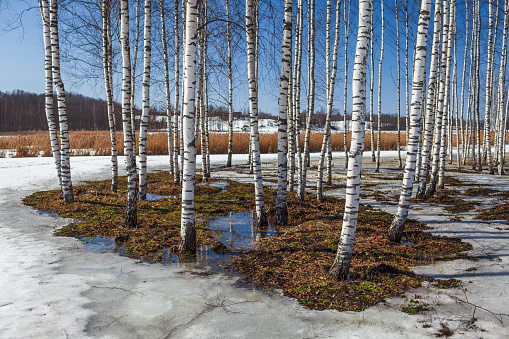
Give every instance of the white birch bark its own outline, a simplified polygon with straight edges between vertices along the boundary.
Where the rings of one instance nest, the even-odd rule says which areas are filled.
[[[258,121],[258,81],[255,68],[256,64],[256,12],[257,0],[246,0],[246,33],[248,74],[249,86],[250,124],[251,122],[251,141],[253,158],[255,193],[255,201],[257,221],[259,226],[264,226],[268,224],[267,218],[265,210],[263,188],[259,144]]]
[[[384,0],[381,0],[381,15],[382,25],[381,52],[379,61],[378,80],[378,111],[377,109],[378,117],[377,150],[377,154],[375,171],[379,172],[380,165],[381,137],[381,119],[382,97],[382,67],[384,56],[385,27],[384,4]]]
[[[289,84],[291,64],[292,40],[292,0],[285,0],[284,5],[283,37],[282,46],[282,59],[281,66],[280,89],[278,104],[278,170],[278,185],[275,207],[276,225],[286,225],[288,221],[287,202],[286,204],[287,192],[287,129]]]
[[[140,124],[139,149],[140,166],[139,181],[139,200],[146,200],[147,188],[147,153],[146,145],[147,141],[148,123],[150,104],[150,83],[151,61],[151,0],[145,0],[144,5],[144,67],[142,87],[142,112]]]
[[[131,121],[131,128],[133,141],[132,145],[133,149],[133,153],[136,155],[136,132],[135,105],[136,74],[136,70],[138,62],[138,57],[140,34],[140,27],[141,17],[139,7],[140,9],[140,0],[136,0],[135,5],[136,28],[135,33],[134,48],[133,59],[131,65],[131,106],[130,104],[131,113],[130,117]],[[136,156],[135,157],[136,162]]]
[[[412,90],[410,118],[410,132],[407,144],[407,153],[404,174],[397,212],[389,230],[389,239],[396,242],[400,241],[403,228],[408,216],[408,212],[413,189],[413,182],[415,171],[417,153],[421,136],[421,120],[423,108],[423,103],[424,85],[426,81],[425,75],[426,63],[427,41],[428,29],[431,7],[431,0],[423,0],[421,4],[418,27],[417,38],[415,49],[415,60],[413,70]]]
[[[39,5],[43,26],[43,32],[45,55],[45,112],[47,120],[51,147],[57,173],[60,190],[63,191],[62,185],[61,168],[61,158],[60,147],[58,139],[58,129],[56,123],[56,118],[53,109],[53,86],[52,63],[52,48],[51,44],[50,21],[49,7],[48,0],[39,0]]]
[[[374,60],[374,10],[371,10],[371,18],[370,47],[370,68],[371,72],[370,77],[370,86],[369,84],[370,90],[370,132],[371,152],[372,156],[371,161],[376,162],[375,144],[374,121]],[[374,0],[371,0],[371,8],[374,8]]]
[[[442,136],[443,122],[448,116],[444,114],[446,107],[445,100],[447,65],[447,53],[449,25],[449,0],[443,0],[443,13],[442,44],[441,67],[440,81],[438,99],[438,106],[435,119],[433,147],[432,162],[432,166],[430,182],[424,194],[427,198],[433,195],[435,191],[438,177],[440,160],[440,155]]]
[[[169,76],[169,61],[167,43],[166,25],[164,0],[160,0],[161,29],[161,37],[163,53],[164,73],[165,92],[166,106],[167,128],[168,156],[169,154],[169,169],[170,173],[174,176],[174,180],[176,180],[175,175],[174,157],[173,150],[173,113],[171,107],[170,87]],[[175,54],[177,58],[178,52],[178,47],[175,47]],[[174,95],[178,96],[178,90],[177,88]],[[178,101],[175,107],[178,107]],[[178,79],[178,76],[175,77]],[[175,82],[178,84],[178,81]]]
[[[179,85],[180,83],[180,48],[178,11],[179,7],[179,0],[174,0],[174,28],[175,50],[175,87],[174,110],[173,115],[174,119],[173,124],[173,144],[174,184],[180,184],[181,180],[180,174],[179,157],[179,134],[179,117],[180,97],[179,99],[180,91]]]
[[[504,140],[505,130],[506,130],[505,126],[504,117],[503,119],[505,109],[504,104],[504,86],[506,77],[505,77],[507,62],[507,41],[509,26],[509,0],[504,0],[504,26],[503,31],[502,50],[501,57],[499,74],[498,97],[498,113],[500,122],[499,127],[499,142],[497,151],[499,160],[498,163],[498,174],[503,176],[504,172],[503,170],[504,160],[504,151],[505,145]]]
[[[51,0],[51,4],[49,12],[50,24],[51,49],[52,55],[52,70],[53,82],[56,90],[58,105],[58,112],[60,132],[60,140],[61,148],[60,152],[61,156],[61,172],[63,199],[65,203],[70,203],[74,202],[73,190],[71,177],[70,164],[70,150],[68,130],[68,126],[67,111],[65,97],[65,90],[61,76],[59,44],[58,25],[58,0]]]
[[[195,99],[196,81],[196,45],[198,38],[197,26],[199,13],[198,8],[199,5],[197,0],[187,0],[186,9],[184,52],[184,86],[183,108],[183,133],[184,157],[182,179],[182,198],[181,221],[181,238],[179,248],[180,253],[189,253],[194,254],[196,250],[195,208],[195,184],[196,162],[196,140],[194,131],[194,127],[196,108]]]
[[[309,29],[309,51],[308,84],[309,88],[308,99],[308,105],[306,119],[306,125],[304,145],[304,164],[302,167],[301,181],[299,183],[299,196],[300,200],[304,200],[304,195],[307,178],[307,167],[310,166],[309,159],[310,155],[309,144],[310,134],[311,130],[312,116],[314,112],[315,90],[315,78],[314,74],[315,70],[315,0],[310,0]]]
[[[230,7],[229,5],[230,1],[226,0],[225,2],[226,18],[227,22],[226,23],[227,27],[226,32],[227,43],[228,53],[227,61],[228,73],[228,80],[229,84],[228,91],[228,144],[227,167],[232,167],[233,141],[233,80],[232,57],[232,38],[230,16]]]
[[[353,96],[352,125],[352,141],[349,156],[349,160],[347,178],[347,186],[345,206],[341,236],[334,262],[329,271],[330,276],[337,279],[347,279],[352,256],[359,208],[360,179],[365,130],[366,100],[366,77],[367,57],[370,39],[371,21],[371,13],[372,9],[370,0],[360,0],[359,5],[359,19],[356,50],[353,74],[352,88]]]
[[[491,46],[493,45],[494,23],[493,13],[494,11],[493,7],[494,7],[493,1],[489,1],[489,22],[488,45],[488,57],[486,75],[486,91],[485,110],[484,133],[484,150],[487,154],[487,160],[489,168],[489,174],[494,174],[493,161],[492,163],[491,140],[490,134],[491,130],[491,123],[492,89],[492,74],[494,54]]]
[[[116,131],[116,127],[114,111],[113,86],[112,51],[111,23],[110,22],[112,0],[102,0],[101,10],[102,12],[102,31],[103,53],[103,66],[107,104],[108,118],[111,147],[111,158],[112,180],[111,189],[113,192],[117,192],[118,182],[118,165],[117,152]]]
[[[405,13],[405,96],[406,104],[405,108],[406,116],[406,134],[405,132],[406,145],[408,145],[409,130],[410,122],[409,95],[410,97],[409,88],[409,73],[408,62],[409,56],[408,58],[409,42],[409,21],[410,1],[406,0]]]
[[[397,146],[398,152],[399,168],[402,168],[401,145],[401,128],[400,124],[401,116],[401,99],[400,95],[401,89],[401,72],[400,49],[400,32],[399,11],[398,4],[399,0],[395,0],[396,27],[396,42],[397,48],[396,46],[397,54]],[[437,3],[441,1],[438,0]]]
[[[345,163],[345,168],[349,167],[348,166],[348,156],[347,133],[348,129],[347,120],[347,108],[348,86],[348,43],[349,39],[350,17],[350,0],[344,2],[344,11],[343,15],[344,19],[345,41],[344,45],[345,49],[344,59],[345,63],[344,70],[344,103],[343,112],[344,130],[343,139],[344,143]],[[348,1],[348,7],[346,6]]]
[[[456,8],[456,0],[451,0],[450,4],[449,23],[450,23],[449,28],[447,42],[447,52],[446,76],[443,115],[443,125],[442,130],[440,156],[439,173],[437,185],[440,189],[445,188],[445,164],[447,153],[447,143],[448,123],[452,124],[452,120],[449,119],[449,113],[451,105],[451,89],[450,91],[451,83],[451,71],[453,36],[454,28],[456,24],[455,20]]]
[[[301,80],[302,52],[303,46],[302,44],[304,12],[303,4],[303,0],[298,0],[298,27],[296,31],[296,36],[295,51],[296,49],[295,67],[293,83],[294,89],[293,98],[294,102],[293,106],[294,112],[293,114],[295,131],[295,138],[297,166],[299,175],[298,182],[300,188],[303,178],[303,165],[300,141],[300,104]]]
[[[136,161],[134,152],[133,152],[135,140],[133,138],[133,134],[131,120],[131,65],[129,41],[129,9],[128,0],[120,0],[120,39],[122,51],[122,113],[124,140],[124,151],[126,164],[128,183],[126,215],[126,223],[127,227],[137,227],[137,195],[138,191],[137,182]]]
[[[330,122],[331,120],[334,95],[335,82],[337,71],[337,59],[339,47],[340,27],[340,17],[341,0],[337,0],[336,5],[335,39],[334,44],[332,67],[332,73],[327,72],[328,77],[327,80],[327,108],[325,128],[324,138],[323,138],[320,156],[318,164],[317,183],[317,200],[322,203],[323,199],[323,167],[325,155],[330,138],[331,126]],[[331,0],[327,0],[328,13],[327,20],[329,27],[330,25]],[[330,69],[329,61],[330,57],[328,52],[327,57],[327,65]],[[329,35],[329,39],[330,41],[330,32]]]
[[[418,198],[424,196],[426,189],[426,179],[430,165],[430,159],[433,134],[433,129],[435,125],[435,106],[437,99],[435,96],[439,62],[440,37],[442,20],[442,1],[438,0],[435,5],[433,43],[432,50],[432,54],[430,66],[430,73],[428,85],[428,97],[426,105],[425,134],[422,144],[422,159],[419,177],[419,186],[417,194]]]

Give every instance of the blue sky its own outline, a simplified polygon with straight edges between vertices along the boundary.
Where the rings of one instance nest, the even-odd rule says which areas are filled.
[[[13,1],[7,9],[4,1],[0,8],[0,32],[2,48],[0,55],[0,91],[11,91],[15,89],[19,89],[30,92],[43,93],[44,89],[44,61],[41,18],[37,7],[23,13],[22,25],[14,29],[7,29],[10,23],[15,21],[16,16],[29,6],[22,1]],[[394,16],[391,2],[386,10],[386,44],[383,71],[382,102],[382,113],[396,113],[396,89],[395,80],[397,72],[396,62]],[[71,80],[68,73],[63,65],[63,78],[66,85],[66,90],[94,97],[104,98],[104,88],[101,81],[91,82]],[[277,113],[277,99],[280,88],[272,82],[260,85],[260,110],[275,114]],[[338,64],[338,76],[336,83],[335,107],[342,111],[343,103],[343,90],[344,64],[343,53],[344,49],[343,24],[341,24],[341,41]],[[239,74],[239,78],[235,80],[238,86],[235,95],[234,110],[242,110],[247,107],[247,74],[241,70]],[[317,78],[317,96],[322,98],[322,102],[317,102],[315,107],[325,106],[323,101],[325,88],[324,83],[324,64],[322,60],[317,71],[317,77],[323,76],[321,80]],[[375,114],[377,109],[378,61],[380,50],[379,29],[375,33]],[[349,47],[350,51],[349,58],[352,66],[354,54],[357,19],[355,10],[352,14],[352,24]],[[323,43],[324,37],[323,33],[316,39],[322,41],[322,45],[317,41],[317,58],[323,58]],[[325,10],[323,1],[317,1],[317,18],[323,15]],[[401,103],[403,112],[405,107],[404,88],[404,74],[402,69],[402,90]],[[375,27],[379,25],[379,3],[375,8]],[[152,97],[157,101],[158,94],[163,93],[160,88],[154,87]],[[306,53],[303,57],[303,78],[306,78]],[[305,87],[302,92],[303,100],[301,106],[304,110],[305,98]],[[280,64],[280,55],[275,55],[276,64]],[[323,20],[318,19],[317,25],[323,25]],[[413,51],[411,45],[409,52],[411,59]],[[402,40],[404,32],[404,25],[401,28]],[[227,88],[226,78],[225,83],[219,86]],[[36,1],[30,1],[29,5],[35,5]],[[308,33],[304,32],[304,44]],[[350,65],[349,71],[351,80],[352,69]],[[463,58],[460,52],[458,62]],[[351,102],[351,92],[349,91],[349,102]],[[405,54],[401,53],[402,63]],[[242,61],[240,69],[245,68]],[[357,1],[351,1],[353,6]],[[239,48],[246,48],[242,44]]]

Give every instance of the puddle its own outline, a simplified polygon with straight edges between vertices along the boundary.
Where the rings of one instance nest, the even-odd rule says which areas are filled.
[[[173,196],[167,195],[160,195],[147,193],[146,196],[146,200],[149,201],[155,201],[168,198],[174,198],[178,197],[177,195]]]
[[[402,241],[404,240],[400,241],[400,243],[406,246],[409,246],[413,247],[417,246],[413,243],[408,241]]]
[[[105,237],[98,236],[94,237],[83,237],[79,239],[84,243],[84,249],[87,251],[97,253],[118,253],[123,256],[125,256],[125,248],[117,245],[113,237]]]
[[[210,267],[213,272],[224,272],[228,271],[222,267],[233,257],[240,254],[244,251],[255,248],[258,241],[262,239],[276,234],[275,228],[269,227],[260,228],[254,223],[250,212],[242,212],[240,213],[230,213],[230,215],[217,217],[208,223],[208,227],[212,230],[214,239],[214,244],[205,246],[198,246],[196,256],[186,257],[180,257],[166,249],[163,249],[156,254],[157,259],[148,260],[151,263],[158,263],[192,269]],[[113,237],[99,237],[84,237],[79,239],[84,243],[84,250],[97,253],[118,253],[125,257],[125,248],[117,245]]]
[[[56,213],[51,212],[47,211],[43,211],[37,210],[37,213],[41,215],[47,215],[53,217],[57,217],[60,216]]]
[[[199,183],[197,184],[198,186],[203,185],[207,185],[212,187],[216,187],[221,189],[221,192],[219,193],[223,193],[227,191],[228,184],[227,181],[223,180],[219,180],[217,181],[213,181],[209,183]]]
[[[214,236],[216,242],[222,242],[227,247],[229,251],[249,250],[255,247],[257,241],[261,239],[275,234],[275,229],[271,227],[260,228],[254,223],[250,212],[242,212],[240,213],[231,213],[227,216],[221,216],[216,218],[208,223],[208,227],[215,233]]]

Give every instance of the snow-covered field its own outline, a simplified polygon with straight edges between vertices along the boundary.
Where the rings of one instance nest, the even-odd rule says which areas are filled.
[[[53,230],[67,223],[66,219],[37,214],[34,210],[21,204],[21,198],[35,191],[58,188],[52,158],[13,158],[0,160],[0,338],[216,338],[409,338],[434,337],[442,322],[455,330],[454,338],[509,338],[508,316],[494,316],[499,313],[509,313],[509,234],[504,223],[480,223],[469,217],[460,222],[452,222],[442,215],[440,206],[411,211],[410,217],[426,221],[443,234],[461,236],[474,245],[473,254],[490,254],[487,258],[475,262],[460,260],[415,268],[415,272],[444,278],[453,277],[461,280],[466,290],[440,290],[427,286],[411,291],[406,298],[390,300],[361,312],[312,311],[304,309],[294,300],[282,296],[278,291],[267,292],[235,286],[236,278],[219,274],[203,276],[198,269],[187,266],[166,266],[159,264],[148,264],[110,253],[94,253],[85,251],[81,242],[75,239],[53,236]],[[84,180],[107,179],[110,173],[108,157],[73,157],[71,161],[74,184]],[[416,294],[433,306],[432,311],[412,316],[400,311],[400,306]],[[496,185],[498,189],[509,188],[509,179],[460,174],[466,179],[486,185]],[[167,168],[167,158],[163,156],[149,157],[148,166],[154,170]],[[212,173],[213,175],[250,180],[248,176],[229,171]],[[275,168],[276,154],[262,156],[263,167]],[[224,165],[226,156],[210,156],[214,166]],[[394,213],[394,207],[369,201],[364,202]],[[384,189],[396,190],[401,183],[386,183]],[[246,163],[247,156],[233,156],[236,163]],[[385,158],[394,157],[398,152],[383,152]],[[471,317],[477,318],[468,329]],[[344,174],[344,170],[339,166],[338,171]]]

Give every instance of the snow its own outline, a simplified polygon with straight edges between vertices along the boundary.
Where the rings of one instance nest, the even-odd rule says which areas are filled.
[[[411,211],[410,217],[429,221],[445,234],[461,234],[475,246],[474,253],[489,253],[497,259],[481,259],[477,262],[454,261],[416,268],[417,272],[442,277],[452,276],[462,280],[469,291],[453,290],[442,292],[430,287],[422,287],[408,296],[418,293],[435,303],[433,314],[411,316],[398,310],[405,299],[393,299],[361,312],[309,311],[292,299],[283,297],[279,291],[267,292],[235,286],[236,279],[221,274],[204,275],[192,265],[168,266],[144,263],[112,253],[85,252],[83,243],[75,239],[53,236],[54,230],[70,220],[41,214],[21,204],[22,197],[39,190],[58,189],[53,158],[8,158],[0,161],[0,338],[82,338],[89,337],[112,338],[298,338],[310,337],[375,338],[411,338],[433,337],[441,321],[452,322],[472,317],[473,307],[456,301],[450,294],[470,301],[496,313],[506,313],[509,302],[507,234],[494,228],[500,223],[480,223],[469,219],[453,224],[440,214],[439,207]],[[110,173],[108,157],[71,157],[73,180],[75,184],[85,180],[107,179]],[[476,338],[480,336],[495,338],[508,338],[507,316],[500,322],[487,312],[477,308],[475,324],[488,332],[470,329],[462,336],[457,332],[453,337]],[[148,165],[152,170],[165,169],[168,165],[166,156],[149,156]],[[469,180],[509,187],[509,179],[493,177],[487,179],[474,175]],[[216,177],[227,176],[246,181],[252,180],[251,176],[230,171],[212,173]],[[262,155],[263,167],[274,169],[277,154]],[[213,166],[225,165],[226,155],[211,155]],[[234,164],[246,164],[248,155],[234,155]],[[383,158],[394,157],[398,152],[382,152]],[[379,205],[382,208],[394,212],[394,206]],[[470,266],[478,267],[476,272],[464,272]],[[423,328],[423,322],[430,322],[433,328]],[[319,154],[314,153],[311,159],[315,162]],[[343,157],[342,153],[334,153],[335,158]],[[398,183],[391,186],[394,191],[399,187]],[[365,152],[367,162],[371,152]],[[342,165],[337,171],[344,173]],[[364,201],[376,205],[374,201]]]

